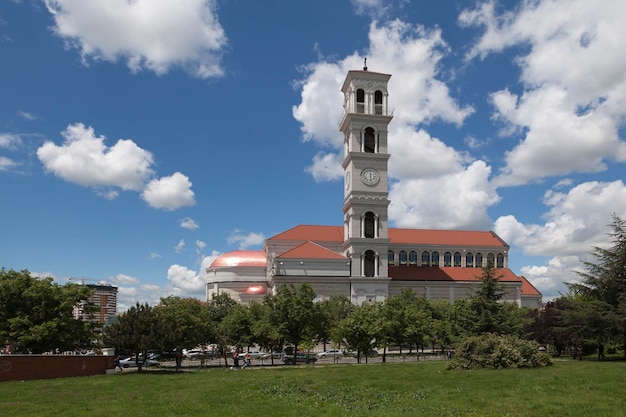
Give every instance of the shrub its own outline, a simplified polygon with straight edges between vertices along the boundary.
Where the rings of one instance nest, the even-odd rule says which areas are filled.
[[[501,369],[508,368],[529,368],[552,365],[552,361],[546,353],[540,352],[538,344],[533,341],[529,341],[510,335],[485,334],[478,336],[473,336],[463,339],[455,349],[455,354],[448,364],[448,369],[464,369],[487,368]]]

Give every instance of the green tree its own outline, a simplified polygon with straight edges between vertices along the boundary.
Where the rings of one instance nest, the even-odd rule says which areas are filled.
[[[105,345],[114,347],[117,352],[134,355],[140,373],[143,366],[143,362],[147,357],[149,351],[154,350],[161,350],[163,345],[164,333],[160,326],[160,318],[157,309],[146,304],[135,303],[137,304],[130,308],[125,312],[119,315],[116,322],[104,328],[103,338]]]
[[[27,270],[19,272],[2,268],[0,272],[0,346],[12,345],[15,352],[41,353],[56,350],[65,351],[91,347],[95,339],[94,324],[73,318],[74,308],[83,308],[93,312],[93,307],[86,302],[92,293],[88,287],[70,283],[61,286],[53,282],[53,278],[33,278]]]
[[[365,354],[366,362],[370,351],[382,337],[382,322],[379,318],[382,306],[379,304],[363,304],[355,307],[347,317],[341,321],[340,328],[342,339],[348,349],[357,352],[357,362],[361,363],[361,357]]]
[[[203,325],[204,327],[203,312],[204,307],[197,298],[184,298],[173,296],[162,298],[160,304],[157,308],[160,321],[159,325],[163,334],[162,345],[161,349],[163,353],[182,352],[183,349],[191,349],[203,344],[204,340],[203,335]]]
[[[310,284],[302,284],[297,287],[291,284],[279,286],[275,295],[267,295],[264,301],[271,309],[271,320],[287,343],[293,345],[294,351],[294,364],[296,360],[296,355],[295,355],[301,342],[306,341],[312,341],[315,335],[313,331],[316,318],[313,300],[315,299],[316,295]]]
[[[216,295],[206,304],[204,318],[205,322],[203,338],[206,340],[206,344],[214,344],[224,359],[226,367],[228,366],[227,353],[231,345],[231,341],[228,328],[223,322],[225,319],[237,305],[236,301],[232,299],[228,293],[222,293]]]
[[[479,278],[481,282],[477,290],[466,300],[458,305],[463,306],[462,325],[468,335],[478,335],[487,333],[502,334],[512,334],[521,336],[525,327],[529,321],[526,311],[514,303],[500,302],[505,294],[499,282],[500,277],[495,275],[495,270],[491,264],[482,269],[482,274]]]
[[[341,320],[348,316],[353,307],[348,297],[341,295],[332,295],[331,297],[315,304],[317,319],[315,322],[315,331],[319,342],[323,343],[323,350],[327,350],[327,343],[334,341],[335,348],[338,343],[340,344],[340,339],[335,338],[336,331]]]
[[[251,320],[252,322],[251,326],[252,336],[261,349],[263,349],[271,353],[282,351],[284,343],[283,337],[271,320],[271,308],[267,305],[253,301],[248,305]],[[270,356],[272,364],[274,363],[274,355]]]
[[[575,271],[582,278],[580,283],[567,283],[571,293],[583,302],[593,302],[594,306],[589,310],[604,316],[609,316],[613,318],[603,323],[596,320],[597,314],[590,315],[591,323],[583,327],[592,330],[596,324],[606,326],[603,330],[598,329],[594,334],[589,334],[590,337],[603,338],[597,340],[598,345],[604,343],[607,337],[620,340],[626,357],[626,222],[614,214],[610,226],[611,230],[608,234],[611,238],[612,246],[608,248],[593,247],[591,253],[596,262],[584,261],[585,271]],[[579,320],[584,320],[584,317],[578,317]]]

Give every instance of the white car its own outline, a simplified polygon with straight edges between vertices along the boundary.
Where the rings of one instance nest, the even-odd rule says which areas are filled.
[[[137,367],[137,362],[136,364],[135,358],[129,357],[120,361],[120,365],[124,368]],[[147,359],[143,364],[143,367],[158,366],[160,366],[160,362],[151,359]]]
[[[264,357],[265,355],[264,353],[257,350],[251,350],[253,351],[249,351],[251,360],[252,359],[260,359]],[[245,359],[248,352],[242,352],[238,354],[239,359]]]
[[[331,349],[326,351],[319,353],[316,355],[319,359],[323,359],[327,357],[336,358],[341,358],[344,354],[341,350],[337,349]]]

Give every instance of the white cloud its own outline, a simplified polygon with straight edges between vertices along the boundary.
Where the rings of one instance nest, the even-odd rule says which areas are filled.
[[[619,137],[626,115],[626,55],[617,53],[626,41],[626,28],[623,24],[623,18],[626,14],[626,3],[609,0],[555,0],[542,2],[524,2],[516,12],[496,12],[495,2],[484,3],[475,9],[463,12],[458,20],[464,25],[482,27],[484,31],[467,58],[482,57],[515,46],[524,46],[524,51],[515,61],[520,67],[524,92],[516,95],[506,90],[495,92],[492,97],[496,117],[505,124],[505,133],[521,135],[523,140],[505,156],[507,165],[502,171],[503,177],[498,180],[501,184],[522,184],[551,176],[565,175],[576,172],[591,173],[605,170],[607,161],[626,162],[626,143]]]
[[[171,176],[153,180],[147,184],[141,196],[151,207],[160,209],[171,210],[175,210],[183,207],[195,205],[194,193],[191,189],[192,184],[186,176],[178,172]]]
[[[196,243],[196,248],[200,251],[204,250],[205,246],[206,248],[206,243],[200,240],[196,240],[195,245]]]
[[[183,228],[190,230],[195,230],[199,228],[199,225],[192,218],[188,217],[186,217],[180,221],[180,226]]]
[[[44,0],[49,11],[53,16],[55,23],[54,30],[57,35],[64,39],[67,47],[79,50],[85,66],[91,61],[106,61],[115,62],[119,59],[124,60],[133,73],[146,68],[158,74],[164,74],[174,67],[182,67],[195,77],[204,78],[219,76],[223,74],[220,61],[227,40],[216,13],[217,6],[215,0],[178,0],[174,2],[167,0],[91,0],[87,2],[83,0]]]
[[[0,171],[8,171],[15,167],[19,165],[20,164],[16,162],[9,158],[2,156],[0,156]]]
[[[18,111],[18,115],[23,118],[29,121],[32,121],[37,120],[37,116],[25,111]]]
[[[184,239],[181,239],[174,248],[174,250],[176,253],[180,253],[184,250],[185,246],[185,242]]]
[[[244,234],[238,230],[234,230],[227,240],[228,244],[239,244],[239,249],[246,249],[251,246],[256,246],[264,244],[265,240],[265,235],[258,233],[253,233]]]
[[[569,182],[559,182],[556,187],[545,194],[543,203],[550,208],[544,216],[546,220],[544,224],[523,224],[512,215],[500,217],[496,222],[494,229],[497,234],[510,244],[521,249],[526,256],[550,257],[547,265],[535,266],[525,266],[521,272],[543,291],[556,290],[551,294],[545,294],[549,297],[556,295],[556,291],[567,292],[562,282],[574,282],[579,278],[572,271],[581,268],[581,260],[588,260],[589,254],[593,247],[607,247],[611,245],[608,225],[614,212],[621,218],[626,218],[626,185],[621,180],[612,182],[588,182],[573,186],[567,190],[563,191]]]
[[[407,132],[414,131],[416,125],[440,120],[459,125],[474,110],[469,106],[462,107],[450,96],[448,87],[439,79],[439,63],[447,51],[447,46],[442,39],[440,29],[428,30],[421,26],[409,24],[397,20],[381,25],[372,22],[369,33],[370,47],[366,53],[369,70],[392,74],[388,88],[394,92],[393,102],[396,109],[389,133],[389,149],[410,146],[410,139],[405,136]],[[312,141],[325,148],[331,147],[338,152],[321,152],[314,157],[313,164],[306,169],[318,182],[341,179],[343,171],[340,165],[343,158],[343,137],[338,131],[338,123],[343,111],[341,105],[343,101],[340,89],[347,71],[362,68],[364,58],[356,53],[335,63],[323,61],[311,64],[304,68],[304,78],[296,85],[302,88],[301,103],[293,108],[293,115],[300,123],[304,141]],[[434,153],[445,149],[447,155],[455,164],[446,170],[458,168],[464,157],[434,141],[430,141]],[[397,152],[398,161],[397,175],[404,175],[406,166]]]
[[[172,265],[168,270],[167,277],[174,289],[186,294],[192,294],[201,295],[205,294],[205,289],[206,279],[202,274],[198,274],[194,271],[179,265]]]
[[[109,148],[104,145],[105,136],[96,136],[92,127],[85,127],[82,123],[76,123],[67,127],[62,133],[64,141],[60,147],[50,141],[45,142],[37,151],[37,155],[47,171],[63,179],[80,185],[92,187],[118,187],[124,190],[141,190],[145,182],[153,173],[152,166],[153,158],[151,153],[139,147],[131,140],[119,139],[116,144]]]
[[[490,168],[481,161],[477,161],[464,170],[440,176],[436,179],[428,178],[417,178],[404,180],[391,185],[389,196],[391,203],[389,207],[389,216],[397,227],[461,229],[490,228],[492,223],[486,212],[487,207],[498,202],[499,198],[493,185],[489,183]]]
[[[10,150],[16,150],[22,143],[21,137],[19,135],[10,133],[0,133],[0,148],[4,148]]]

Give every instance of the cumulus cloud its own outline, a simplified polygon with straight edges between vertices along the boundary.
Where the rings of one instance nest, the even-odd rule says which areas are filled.
[[[589,254],[593,247],[607,247],[611,245],[608,225],[614,213],[622,218],[626,218],[626,186],[622,180],[610,182],[587,182],[565,188],[568,182],[561,182],[555,187],[545,193],[543,202],[549,208],[544,216],[546,221],[542,224],[524,224],[512,215],[499,217],[495,223],[495,232],[507,242],[521,249],[524,254],[539,257],[549,257],[547,264],[538,266],[525,266],[522,270],[523,274],[532,277],[531,281],[542,288],[552,288],[556,291],[549,295],[555,296],[559,292],[567,292],[562,282],[575,282],[579,278],[572,272],[581,267],[581,261],[588,260]]]
[[[195,230],[199,228],[199,226],[192,218],[188,217],[186,217],[180,221],[180,226],[183,228],[190,230]]]
[[[167,274],[167,278],[175,289],[182,293],[190,295],[194,294],[197,295],[201,295],[205,294],[205,290],[206,278],[192,270],[180,265],[173,265],[169,267]]]
[[[48,10],[54,18],[54,32],[65,41],[66,47],[78,50],[85,66],[91,62],[124,60],[133,73],[146,69],[162,75],[175,67],[179,67],[200,78],[222,76],[221,58],[228,39],[218,20],[216,2],[212,0],[178,0],[174,2],[167,0],[92,0],[88,2],[81,0],[44,0]]]
[[[238,244],[240,249],[246,249],[252,246],[256,246],[264,244],[266,237],[262,234],[253,232],[246,234],[239,230],[235,230],[227,239],[228,244]]]
[[[184,250],[185,246],[185,242],[184,239],[181,239],[174,248],[174,250],[176,253],[180,253]]]
[[[619,137],[626,115],[626,55],[617,53],[626,39],[626,30],[622,18],[626,13],[626,3],[609,0],[557,0],[548,2],[525,2],[515,11],[499,12],[494,1],[483,3],[473,10],[465,10],[458,19],[462,25],[480,27],[484,31],[469,53],[468,60],[517,46],[524,46],[525,51],[515,59],[521,70],[521,80],[524,90],[521,94],[514,94],[505,89],[492,93],[492,100],[496,118],[505,125],[504,131],[514,136],[521,136],[521,142],[506,154],[506,164],[498,181],[504,185],[524,184],[547,177],[580,172],[589,173],[606,170],[606,161],[626,162],[626,143]]]
[[[37,155],[47,171],[67,181],[90,187],[118,187],[124,190],[141,190],[146,180],[154,174],[152,167],[153,163],[153,157],[151,153],[139,147],[131,140],[120,139],[111,147],[104,146],[105,136],[96,136],[93,127],[87,127],[80,122],[69,126],[61,133],[64,139],[63,144],[59,146],[50,141],[46,141],[37,151]]]
[[[153,208],[169,210],[175,210],[182,207],[195,205],[194,193],[191,189],[192,184],[186,176],[178,172],[171,176],[153,180],[148,183],[141,195],[144,200]]]

